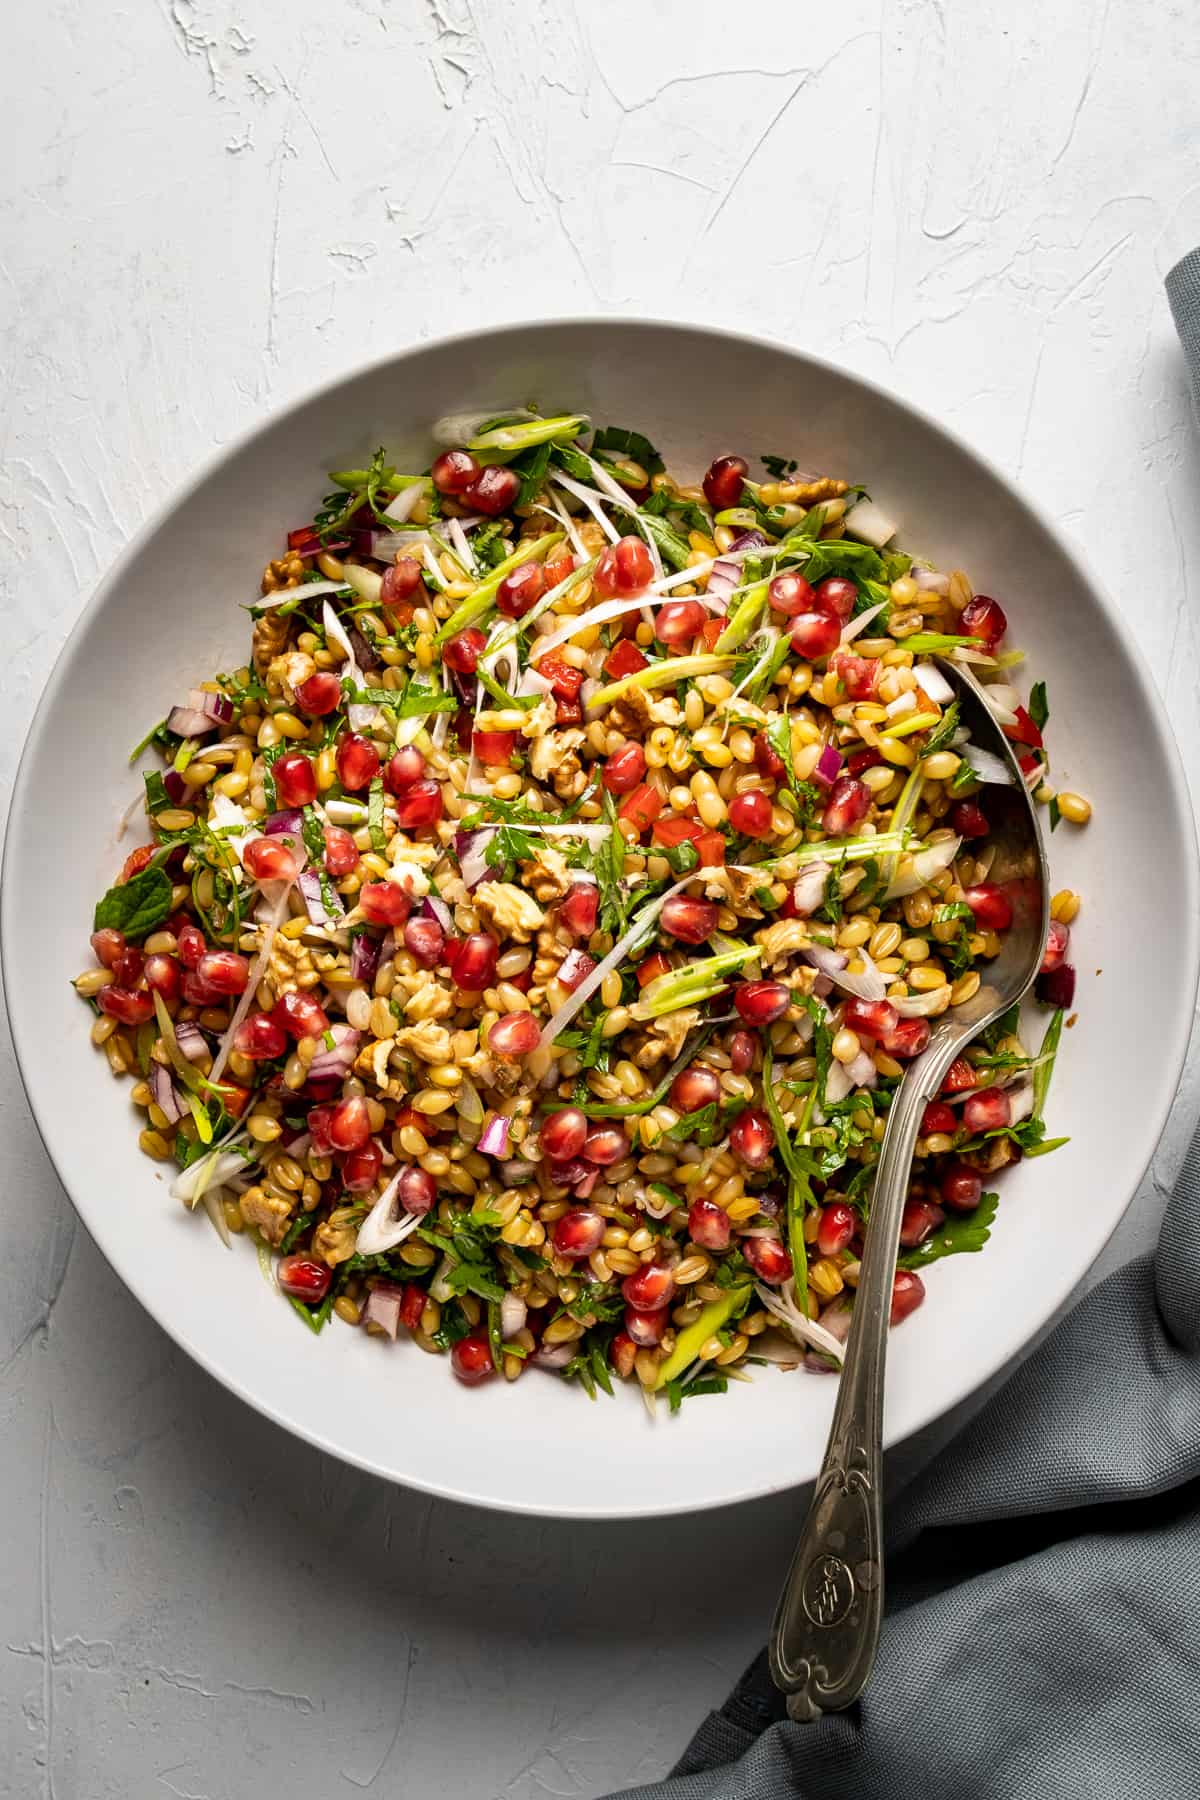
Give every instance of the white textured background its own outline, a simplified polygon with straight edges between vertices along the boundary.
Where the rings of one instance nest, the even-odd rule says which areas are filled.
[[[0,604],[5,629],[0,788],[6,796],[31,710],[61,643],[113,554],[200,457],[314,380],[427,335],[530,314],[614,310],[737,324],[843,359],[945,417],[1041,499],[1107,578],[1166,697],[1195,789],[1200,782],[1196,580],[1200,549],[1200,448],[1159,281],[1172,260],[1200,238],[1200,20],[1188,0],[1145,9],[1137,0],[1023,0],[990,9],[924,0],[848,0],[841,8],[611,0],[590,9],[530,0],[129,0],[115,7],[49,0],[10,16],[0,83]],[[37,1142],[7,1059],[2,1073],[3,1253],[0,1257],[0,1793],[70,1800],[352,1799],[357,1794],[463,1800],[586,1797],[662,1770],[761,1640],[794,1524],[788,1499],[658,1527],[525,1525],[395,1492],[286,1439],[194,1371],[127,1297],[75,1223]],[[1195,1106],[1184,1102],[1109,1262],[1150,1239]],[[113,693],[140,718],[151,697]],[[204,570],[181,571],[204,603]]]

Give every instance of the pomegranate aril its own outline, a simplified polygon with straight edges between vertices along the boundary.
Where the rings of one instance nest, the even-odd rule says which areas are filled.
[[[396,1200],[401,1209],[411,1214],[423,1216],[433,1209],[437,1199],[437,1182],[435,1177],[426,1170],[416,1165],[410,1165],[398,1173]]]
[[[759,733],[754,742],[754,763],[759,773],[769,780],[778,780],[786,774],[786,764],[772,746],[764,733]]]
[[[610,793],[622,795],[628,793],[642,780],[646,766],[645,755],[641,744],[630,742],[622,745],[608,756],[604,765],[602,777],[603,784]]]
[[[881,674],[881,664],[876,660],[857,656],[843,650],[838,652],[832,659],[829,666],[841,680],[849,699],[857,701],[867,701],[873,698],[878,687]]]
[[[311,717],[325,716],[337,709],[342,699],[341,683],[338,676],[328,671],[318,671],[294,688],[296,703],[301,712]]]
[[[617,1332],[611,1342],[609,1349],[609,1359],[614,1370],[622,1380],[628,1380],[633,1373],[638,1347],[628,1333],[622,1330]]]
[[[178,953],[181,961],[187,969],[196,969],[207,950],[206,938],[199,929],[191,925],[185,925],[176,933]]]
[[[153,1001],[148,991],[135,991],[115,985],[110,985],[100,990],[96,997],[97,1003],[102,1012],[124,1024],[135,1025],[143,1023],[151,1017],[154,1011]]]
[[[886,1000],[872,1001],[851,997],[845,1003],[843,1010],[843,1025],[858,1034],[881,1040],[894,1031],[899,1020],[899,1016],[894,1006]]]
[[[856,1215],[850,1206],[843,1202],[834,1202],[821,1209],[818,1222],[817,1246],[822,1256],[833,1257],[848,1247],[853,1240],[857,1226]]]
[[[436,918],[408,918],[403,929],[404,945],[419,967],[429,969],[437,967],[445,953],[445,931]]]
[[[134,946],[128,946],[117,959],[113,965],[112,971],[116,985],[135,989],[142,981],[144,972],[145,960],[143,952]]]
[[[568,1107],[547,1117],[540,1129],[539,1141],[542,1152],[552,1161],[567,1161],[580,1156],[588,1135],[589,1127],[587,1118],[581,1110]]]
[[[380,757],[375,745],[358,733],[346,733],[339,739],[336,752],[336,764],[339,781],[346,792],[358,792],[368,787],[380,770]]]
[[[544,575],[540,564],[529,562],[519,566],[503,579],[496,592],[496,609],[505,616],[516,619],[523,617],[542,596],[544,589]]]
[[[907,1200],[903,1211],[899,1239],[901,1245],[907,1248],[913,1248],[925,1241],[935,1229],[944,1222],[945,1213],[942,1208],[927,1200],[915,1197]]]
[[[380,602],[385,609],[393,613],[403,611],[406,616],[402,622],[410,622],[413,610],[428,597],[425,586],[423,565],[413,556],[401,556],[384,571],[380,592]]]
[[[382,1148],[377,1141],[371,1140],[365,1145],[347,1154],[343,1162],[341,1172],[342,1185],[346,1191],[354,1193],[366,1193],[373,1187],[379,1175],[382,1165]]]
[[[931,1028],[927,1020],[922,1018],[899,1018],[894,1026],[878,1040],[882,1048],[893,1057],[909,1061],[923,1052],[930,1041]]]
[[[602,600],[618,596],[631,597],[642,592],[653,578],[654,566],[647,546],[639,537],[625,536],[616,543],[608,546],[599,558],[593,577],[593,588],[597,599]]]
[[[443,804],[440,784],[435,780],[419,780],[396,797],[397,822],[402,829],[411,830],[425,828],[437,823],[442,816]]]
[[[282,1026],[269,1015],[261,1012],[248,1014],[235,1033],[234,1046],[239,1053],[254,1060],[272,1060],[283,1055],[287,1047],[287,1035]]]
[[[719,512],[738,506],[742,497],[748,464],[742,457],[732,454],[726,454],[713,459],[703,479],[703,491],[711,507]]]
[[[979,1205],[983,1185],[979,1172],[962,1162],[956,1162],[949,1165],[942,1173],[939,1186],[940,1197],[946,1206],[958,1211],[972,1211]]]
[[[786,617],[794,618],[812,612],[816,607],[814,589],[804,577],[795,573],[789,572],[775,576],[768,585],[768,599],[770,607]]]
[[[599,903],[599,889],[594,883],[577,882],[571,885],[558,906],[558,916],[576,938],[590,938],[596,927]]]
[[[941,1085],[941,1093],[957,1093],[975,1088],[979,1083],[977,1074],[973,1066],[965,1058],[959,1057],[952,1063]]]
[[[961,837],[971,839],[987,836],[990,831],[990,825],[980,805],[974,800],[962,800],[957,802],[950,808],[948,819],[950,827]]]
[[[693,1202],[688,1212],[688,1233],[693,1243],[704,1249],[722,1251],[728,1247],[731,1236],[731,1223],[728,1215],[720,1205],[710,1199],[702,1198]]]
[[[720,1079],[716,1071],[701,1065],[691,1065],[676,1076],[669,1091],[670,1105],[683,1114],[690,1114],[720,1100],[722,1092]]]
[[[520,477],[511,468],[494,465],[483,469],[463,493],[463,503],[490,517],[496,517],[508,510],[516,500],[520,487]]]
[[[796,654],[808,661],[814,661],[830,656],[839,644],[841,629],[839,622],[832,614],[814,612],[801,614],[793,620],[790,636],[791,645]]]
[[[839,777],[834,783],[822,815],[822,829],[831,837],[844,836],[865,819],[871,804],[871,793],[864,783],[855,777],[846,775]]]
[[[278,802],[281,808],[301,808],[316,800],[317,788],[315,766],[309,757],[296,750],[278,758],[272,768]]]
[[[920,1306],[925,1298],[925,1286],[919,1275],[910,1270],[897,1270],[894,1277],[890,1313],[890,1324],[895,1327]]]
[[[1007,1093],[999,1087],[991,1086],[972,1093],[965,1103],[962,1112],[964,1128],[971,1135],[1004,1128],[1011,1123],[1011,1104]]]
[[[987,648],[993,648],[1004,635],[1007,628],[1007,619],[1003,610],[995,600],[985,595],[976,595],[967,604],[960,616],[961,633],[980,639]]]
[[[106,968],[112,968],[125,949],[125,941],[124,934],[115,928],[103,928],[91,933],[90,943],[99,963]]]
[[[314,1153],[320,1157],[332,1153],[333,1146],[329,1134],[329,1123],[332,1112],[331,1105],[321,1104],[310,1107],[305,1121],[311,1138],[311,1146]]]
[[[204,1007],[213,1005],[226,997],[221,992],[202,980],[195,970],[185,970],[181,987],[181,997],[186,1004]]]
[[[668,1315],[665,1309],[648,1312],[639,1311],[632,1307],[627,1307],[624,1316],[624,1330],[638,1348],[650,1348],[656,1346],[661,1340],[668,1322]]]
[[[308,990],[296,990],[279,996],[270,1016],[294,1039],[324,1035],[330,1028],[329,1019],[319,1001]]]
[[[779,1285],[793,1273],[793,1266],[790,1254],[779,1237],[773,1236],[756,1236],[739,1239],[740,1248],[747,1262],[759,1278],[770,1285]]]
[[[670,1269],[663,1264],[651,1263],[643,1266],[625,1278],[622,1284],[622,1294],[628,1305],[637,1311],[643,1313],[659,1311],[670,1304],[676,1292],[675,1278]]]
[[[954,1109],[943,1102],[934,1100],[928,1103],[922,1116],[921,1135],[926,1137],[936,1134],[953,1135],[957,1128],[958,1121]]]
[[[1049,924],[1046,947],[1041,965],[1041,973],[1048,973],[1061,967],[1065,961],[1070,941],[1070,930],[1066,924],[1052,919]]]
[[[371,923],[386,926],[402,924],[411,912],[412,902],[410,896],[395,883],[388,881],[366,883],[359,889],[358,902],[365,918]]]
[[[424,778],[426,771],[425,757],[415,745],[409,745],[396,750],[383,771],[383,785],[394,795],[402,794]]]
[[[663,907],[660,916],[661,927],[671,936],[683,942],[697,945],[706,942],[717,928],[720,911],[715,903],[678,894],[668,900]]]
[[[431,479],[439,492],[454,495],[463,494],[480,475],[480,466],[470,452],[461,447],[444,450],[435,460],[431,469]]]
[[[405,1287],[400,1312],[400,1320],[410,1331],[417,1329],[428,1298],[426,1290],[416,1283],[410,1283]]]
[[[597,1125],[589,1129],[581,1154],[584,1160],[599,1167],[608,1167],[623,1159],[628,1153],[629,1143],[623,1130],[616,1126],[608,1125]]]
[[[476,1331],[460,1339],[452,1346],[450,1359],[452,1370],[457,1379],[465,1385],[480,1385],[495,1373],[490,1345],[486,1333]]]
[[[334,1149],[348,1151],[357,1149],[365,1144],[370,1136],[370,1116],[366,1100],[360,1095],[352,1095],[341,1100],[333,1108],[329,1119],[328,1134]]]
[[[461,940],[456,951],[451,972],[457,988],[467,992],[478,992],[490,986],[495,975],[498,950],[496,940],[486,933],[473,933]]]
[[[707,614],[698,601],[684,600],[666,604],[659,609],[654,626],[655,636],[659,642],[670,647],[680,647],[691,642],[704,625]]]
[[[242,854],[243,867],[255,881],[263,882],[280,880],[289,882],[294,880],[299,871],[299,861],[295,853],[280,838],[264,836],[247,843]]]
[[[181,984],[181,966],[174,957],[160,953],[153,953],[144,960],[143,977],[148,988],[163,995],[164,999],[171,1000],[179,995]]]
[[[310,1305],[318,1304],[325,1296],[332,1280],[333,1270],[325,1264],[301,1255],[293,1254],[281,1258],[276,1271],[279,1287],[288,1296]]]
[[[784,983],[764,979],[741,982],[734,988],[733,999],[736,1011],[747,1024],[760,1027],[770,1024],[782,1017],[791,1003],[791,992]]]
[[[858,597],[858,590],[854,582],[842,577],[830,576],[821,581],[814,590],[815,609],[827,613],[844,623],[851,617]]]
[[[326,825],[324,829],[324,865],[328,873],[336,878],[349,874],[358,867],[360,855],[351,833],[342,827]]]
[[[202,982],[212,989],[224,995],[235,995],[244,992],[249,978],[250,966],[247,958],[235,952],[222,950],[207,953],[201,959],[196,971]]]
[[[473,675],[477,668],[479,657],[485,648],[487,640],[483,631],[476,627],[468,627],[448,640],[443,649],[443,659],[447,667],[459,674]]]
[[[775,1135],[769,1119],[765,1112],[748,1107],[737,1116],[730,1130],[729,1141],[731,1150],[750,1168],[759,1169],[768,1164],[775,1146]]]
[[[758,1041],[750,1031],[738,1029],[731,1033],[727,1046],[731,1069],[736,1074],[743,1074],[748,1072],[754,1064]]]
[[[533,1014],[527,1011],[519,1011],[502,1016],[491,1026],[487,1040],[487,1048],[492,1054],[506,1058],[519,1058],[528,1054],[537,1047],[540,1036],[540,1028]]]
[[[759,840],[771,836],[773,808],[769,797],[759,789],[734,795],[729,805],[729,820],[734,829],[746,836]]]
[[[1055,969],[1038,975],[1035,982],[1035,994],[1039,1001],[1051,1007],[1066,1010],[1071,1008],[1075,1000],[1076,969],[1071,965],[1065,962]]]
[[[605,1222],[601,1215],[587,1208],[571,1208],[554,1223],[552,1243],[556,1255],[574,1260],[586,1258],[599,1248],[606,1228]]]
[[[970,908],[979,927],[984,930],[1004,931],[1011,925],[1013,916],[1012,904],[1007,894],[995,883],[985,882],[963,890],[963,900]]]

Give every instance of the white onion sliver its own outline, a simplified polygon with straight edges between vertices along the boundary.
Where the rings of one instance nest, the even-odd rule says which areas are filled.
[[[844,524],[846,531],[852,536],[871,545],[877,549],[882,549],[896,534],[898,523],[889,517],[870,499],[861,499],[844,514]]]
[[[502,1341],[512,1340],[524,1327],[527,1316],[527,1306],[525,1301],[515,1293],[509,1291],[504,1294],[500,1303],[500,1328]]]
[[[399,492],[383,511],[385,516],[403,524],[408,521],[424,496],[425,488],[423,479],[411,483]]]
[[[451,518],[446,522],[454,554],[468,576],[474,576],[476,572],[475,560],[461,523],[457,518]]]
[[[915,694],[910,690],[900,694],[892,701],[886,704],[885,710],[889,718],[897,718],[915,710],[917,703]]]
[[[899,1016],[905,1018],[930,1017],[942,1007],[941,988],[930,992],[894,997],[890,1001]]]
[[[557,495],[551,489],[546,490],[550,503],[549,507],[535,502],[535,509],[555,519],[562,525],[571,544],[574,553],[584,560],[588,560],[588,551],[570,514],[566,511]]]
[[[825,1351],[840,1364],[844,1359],[844,1347],[837,1337],[818,1323],[806,1317],[795,1302],[794,1279],[790,1279],[778,1290],[756,1282],[756,1292],[763,1306],[800,1342]]]
[[[830,873],[830,865],[824,862],[815,862],[806,865],[799,870],[793,890],[793,904],[798,917],[807,917],[814,913],[823,902]]]
[[[860,1050],[846,1067],[846,1072],[853,1088],[874,1088],[878,1074],[873,1058],[864,1050]]]
[[[176,1177],[169,1190],[172,1197],[193,1204],[198,1191],[209,1185],[219,1186],[225,1184],[230,1177],[248,1167],[247,1158],[231,1146],[246,1139],[248,1135],[246,1131],[239,1131],[216,1146],[204,1157],[191,1164]],[[258,1151],[256,1147],[250,1160],[257,1160]]]
[[[531,648],[531,659],[538,660],[581,632],[642,608],[647,597],[643,594],[633,598],[609,599],[572,618],[547,637],[538,638]]]
[[[910,571],[911,577],[915,582],[919,591],[946,594],[949,590],[949,576],[933,570],[921,569],[914,566]]]
[[[585,504],[612,544],[618,542],[621,535],[608,516],[600,502],[603,496],[575,481],[559,470],[555,470],[552,479]],[[625,505],[632,504],[627,499]]]
[[[218,1047],[208,1079],[213,1082],[218,1081],[226,1065],[237,1032],[255,1000],[257,989],[268,967],[271,949],[279,927],[287,913],[289,896],[293,885],[290,881],[281,884],[281,891],[262,929],[262,941],[251,966],[247,983]]]
[[[808,945],[803,952],[810,962],[833,981],[835,985],[858,998],[869,1001],[882,1000],[886,994],[886,982],[865,949],[860,947],[855,953],[865,964],[862,974],[852,974],[847,968],[848,957],[844,952],[830,950],[818,945]]]
[[[1006,762],[999,756],[970,742],[964,748],[964,758],[970,767],[983,783],[995,785],[1015,785],[1012,773]]]
[[[1032,1116],[1034,1105],[1034,1084],[1025,1076],[1007,1089],[1010,1108],[1010,1124],[1015,1125]]]
[[[840,642],[843,646],[851,642],[884,610],[888,603],[884,601],[876,604],[853,617],[843,628],[840,635]]]
[[[327,580],[311,583],[303,583],[300,589],[278,589],[273,597],[276,604],[281,604],[285,601],[295,600],[299,592],[307,600],[344,592],[349,584],[346,580]],[[256,604],[265,604],[260,596]]]
[[[827,1104],[835,1105],[847,1098],[854,1085],[845,1065],[835,1060],[830,1063],[826,1079],[826,1085],[824,1098]]]
[[[961,845],[961,838],[955,837],[927,847],[913,855],[911,872],[907,875],[897,874],[890,884],[885,899],[901,898],[917,891],[954,862]]]
[[[348,586],[363,600],[372,605],[378,605],[381,599],[382,577],[378,572],[367,568],[363,565],[346,563],[345,568],[345,579],[344,586]]]
[[[926,661],[917,664],[913,671],[921,688],[929,699],[940,705],[946,705],[955,699],[955,690],[935,664]]]
[[[391,1179],[360,1226],[355,1245],[358,1255],[374,1255],[384,1253],[400,1244],[420,1225],[421,1216],[402,1211],[398,1219],[392,1216],[394,1201],[405,1169],[401,1168]]]
[[[1016,689],[1007,684],[998,683],[988,686],[982,686],[981,690],[984,700],[993,716],[1001,725],[1015,725],[1017,721],[1015,709],[1022,703]]]

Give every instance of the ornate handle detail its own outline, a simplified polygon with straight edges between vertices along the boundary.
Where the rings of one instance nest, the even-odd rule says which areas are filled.
[[[938,1033],[924,1055],[911,1068],[892,1102],[880,1158],[853,1317],[828,1446],[812,1503],[778,1606],[771,1634],[770,1663],[774,1682],[787,1695],[789,1716],[802,1722],[850,1705],[862,1691],[873,1665],[881,1627],[884,1598],[882,1543],[882,1400],[893,1273],[912,1154],[927,1097],[936,1091],[957,1047],[958,1032]]]

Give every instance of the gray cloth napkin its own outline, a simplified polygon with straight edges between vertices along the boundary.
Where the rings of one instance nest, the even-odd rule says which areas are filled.
[[[1156,1256],[1128,1265],[1091,1292],[895,1505],[889,1522],[888,1613],[875,1670],[864,1698],[849,1712],[802,1726],[788,1721],[761,1653],[720,1710],[705,1720],[667,1781],[627,1791],[621,1800],[899,1800],[1181,1800],[1200,1791],[1200,1176],[1198,1132],[1167,1213]],[[1200,403],[1200,248],[1172,269],[1166,288]]]

